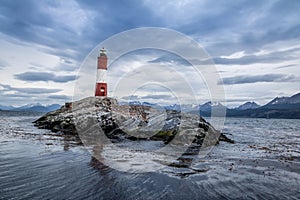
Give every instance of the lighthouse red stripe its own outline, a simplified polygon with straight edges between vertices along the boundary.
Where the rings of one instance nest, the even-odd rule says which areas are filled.
[[[97,71],[97,77],[95,91],[95,96],[107,96],[107,87],[106,78],[107,62],[107,58],[104,47],[101,51],[99,58],[98,56]]]
[[[105,56],[99,56],[98,59],[98,64],[97,68],[99,69],[103,69],[107,70],[107,57]]]

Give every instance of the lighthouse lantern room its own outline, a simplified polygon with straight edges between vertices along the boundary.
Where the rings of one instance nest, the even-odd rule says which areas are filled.
[[[95,96],[107,96],[107,84],[106,80],[107,68],[107,58],[106,51],[103,47],[100,51],[100,55],[98,56],[97,71],[97,75],[95,92]]]

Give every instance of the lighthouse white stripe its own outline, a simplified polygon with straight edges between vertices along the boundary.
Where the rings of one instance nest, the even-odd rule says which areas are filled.
[[[106,81],[107,74],[107,70],[99,69],[97,71],[97,77],[96,82],[99,83],[100,82],[105,83]]]

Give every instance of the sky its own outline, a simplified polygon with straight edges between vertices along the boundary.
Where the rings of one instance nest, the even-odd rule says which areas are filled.
[[[224,87],[227,106],[233,107],[248,101],[254,101],[261,105],[265,104],[277,96],[290,96],[300,92],[299,84],[300,80],[299,70],[300,56],[300,1],[296,0],[249,1],[245,0],[224,0],[218,1],[200,0],[164,1],[154,0],[100,1],[84,0],[80,1],[70,0],[66,1],[0,0],[0,104],[18,106],[26,104],[39,102],[43,104],[62,103],[72,100],[77,81],[80,77],[84,77],[84,68],[87,56],[94,53],[100,43],[115,35],[135,28],[152,27],[159,27],[177,31],[197,41],[211,58],[220,77],[216,82]],[[170,53],[156,50],[127,53],[120,59],[111,64],[109,83],[113,84],[125,74],[130,74],[137,66],[154,64],[168,66],[173,63],[183,71],[189,73],[190,66]],[[148,94],[140,92],[145,96],[139,100],[156,100],[165,103],[174,103],[171,98],[177,95],[171,93],[166,87],[140,85],[139,89],[147,88]],[[197,97],[203,103],[210,100],[210,96],[200,92]],[[86,80],[93,88],[96,71],[89,73],[93,78]],[[174,82],[175,76],[161,73],[160,76]],[[110,57],[109,46],[106,54]],[[110,89],[109,93],[115,92]],[[94,68],[96,70],[96,60]],[[132,97],[136,96],[135,92]]]

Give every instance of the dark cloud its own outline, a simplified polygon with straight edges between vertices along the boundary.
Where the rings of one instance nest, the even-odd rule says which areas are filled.
[[[158,95],[146,95],[142,96],[138,95],[124,96],[123,95],[122,100],[128,100],[133,101],[138,100],[140,101],[153,99],[158,100],[168,100],[172,99],[171,100],[175,98],[174,96],[165,94],[160,94]]]
[[[49,68],[50,71],[54,71],[67,72],[74,72],[78,70],[79,68],[79,64],[78,66],[70,65],[63,64],[59,64],[59,65],[53,68]]]
[[[24,99],[29,99],[33,97],[33,94],[23,93],[18,92],[14,93],[3,94],[3,91],[0,90],[0,95],[2,100],[5,96],[5,98],[11,98],[9,97],[13,98],[22,99],[26,98]]]
[[[70,101],[71,97],[63,95],[55,95],[56,91],[57,92],[63,91],[60,89],[36,88],[25,88],[13,87],[9,85],[4,84],[0,84],[0,94],[1,104],[10,105],[23,105],[27,103],[33,102],[37,102],[45,104],[61,103],[62,104],[66,101]]]
[[[67,60],[63,58],[61,58],[61,61],[65,63],[66,64],[72,64],[74,63],[70,60]]]
[[[39,48],[44,52],[68,59],[71,58],[77,61],[82,61],[86,55],[90,52],[95,45],[112,35],[129,29],[144,26],[158,26],[159,22],[144,4],[136,0],[132,1],[116,2],[107,0],[103,1],[71,1],[67,2],[39,1],[30,0],[17,2],[4,0],[1,1],[0,16],[0,32],[23,42],[32,43],[45,46]],[[66,16],[60,16],[58,9],[68,10],[68,3],[73,3],[77,6],[70,7],[73,12],[64,12]],[[81,20],[85,20],[81,27],[71,26],[73,22],[79,23]],[[77,10],[82,11],[86,16],[76,18]],[[65,18],[70,18],[70,25],[67,23]],[[49,10],[54,10],[50,15]]]
[[[219,57],[213,58],[213,60],[215,64],[232,65],[247,65],[257,63],[276,63],[282,61],[289,61],[298,57],[294,55],[295,52],[299,52],[300,50],[300,48],[294,48],[292,49],[291,49],[283,51],[278,51],[270,53],[263,55],[250,55],[244,56],[240,58],[225,58]]]
[[[292,64],[289,65],[285,65],[276,67],[276,69],[287,68],[294,67],[298,65]]]
[[[124,96],[123,95],[122,100],[127,101],[134,101],[139,100],[140,97],[136,95],[132,95],[130,96]]]
[[[56,103],[62,104],[66,101],[67,101],[71,100],[67,98],[55,98],[55,96],[52,97],[54,98],[49,98],[53,95],[49,95],[49,91],[48,91],[45,93],[40,93],[36,92],[32,93],[25,93],[17,91],[15,91],[20,89],[12,90],[1,90],[0,88],[0,94],[1,104],[8,105],[23,105],[29,103],[38,102],[44,104],[58,104]],[[9,91],[10,93],[7,93]],[[12,93],[11,93],[12,91],[14,92]]]
[[[55,93],[63,90],[59,89],[55,89],[41,88],[23,88],[13,87],[9,85],[4,84],[0,84],[4,89],[1,91],[14,91],[22,93],[33,94],[44,94]]]
[[[56,72],[72,72],[77,71],[80,65],[81,64],[77,64],[79,63],[73,60],[67,60],[64,58],[60,58],[60,62],[55,66],[46,66],[46,65],[33,62],[31,62],[28,68],[29,69],[36,71],[40,71],[44,70]]]
[[[92,13],[81,18],[86,19],[82,27],[76,28],[75,25],[66,25],[65,20],[55,11],[61,9],[68,9],[66,2],[40,1],[29,0],[25,1],[17,1],[1,0],[0,32],[24,42],[33,43],[45,46],[42,50],[48,53],[62,57],[67,59],[71,58],[77,61],[82,61],[85,56],[95,45],[112,35],[133,28],[149,26],[154,26],[171,28],[192,36],[199,37],[200,42],[210,41],[206,47],[209,53],[216,57],[219,55],[229,55],[234,52],[241,51],[252,52],[261,49],[263,45],[279,41],[297,38],[300,38],[300,24],[299,17],[300,2],[296,0],[271,2],[265,1],[234,1],[218,2],[210,1],[192,2],[189,8],[182,7],[185,12],[179,12],[178,17],[169,4],[162,2],[151,4],[137,0],[129,1],[119,1],[117,2],[108,0],[98,1],[89,0],[85,1],[76,1],[76,5],[71,8],[80,9],[85,13]],[[74,12],[65,12],[67,17],[79,21],[82,19],[73,17]],[[54,10],[51,15],[47,10]],[[197,12],[189,12],[190,10],[194,11],[197,7]]]
[[[72,98],[70,96],[64,95],[49,95],[48,98],[55,99],[65,100],[69,100]]]
[[[162,95],[146,95],[141,97],[141,99],[151,99],[162,100],[166,100],[175,99],[175,97],[171,95],[166,95],[160,94]]]
[[[164,55],[157,58],[153,60],[149,61],[149,63],[162,63],[177,64],[181,65],[190,66],[191,64],[191,63],[184,59],[180,57],[173,54],[166,54],[168,55]]]
[[[41,72],[24,72],[26,73],[16,74],[15,77],[16,79],[24,81],[44,81],[46,82],[51,81],[56,82],[63,83],[71,81],[73,81],[77,78],[76,77],[75,75],[67,75],[61,76],[53,74],[55,73]]]
[[[41,5],[33,0],[30,0],[14,2],[7,0],[3,0],[1,3],[1,23],[0,27],[2,32],[14,37],[24,39],[34,40],[34,36],[39,33],[32,33],[32,28],[39,27],[48,27],[53,25],[53,22],[50,16],[42,12]]]
[[[198,59],[193,59],[187,60],[179,56],[174,55],[170,54],[165,55],[159,56],[159,57],[149,61],[147,62],[152,63],[167,64],[175,66],[177,65],[188,66],[192,66],[193,64],[200,65],[211,65],[214,63],[215,63],[213,59],[204,59],[206,60]],[[215,64],[220,64],[218,63],[217,63]]]
[[[63,83],[74,80],[76,76],[55,76],[55,71],[74,71],[90,51],[100,42],[117,33],[133,28],[152,26],[156,27],[172,28],[194,38],[202,44],[217,64],[231,65],[235,64],[242,65],[257,63],[276,63],[298,59],[299,49],[280,51],[280,48],[299,43],[300,37],[300,0],[281,0],[273,1],[269,0],[263,1],[257,0],[249,1],[245,0],[237,1],[230,0],[217,2],[213,1],[189,1],[179,6],[178,2],[167,3],[163,1],[142,1],[136,0],[128,1],[122,0],[117,2],[108,0],[98,1],[91,0],[81,1],[39,1],[31,0],[21,1],[1,0],[0,13],[0,34],[6,41],[34,47],[40,51],[63,58],[57,66],[45,66],[49,73],[28,72],[14,75],[16,79],[28,81],[51,81]],[[271,74],[272,75],[246,76],[237,76],[224,79],[225,84],[236,84],[243,83],[288,81],[294,77],[291,76]],[[278,46],[274,48],[273,52],[266,55],[254,55],[269,45],[279,42]],[[36,88],[10,88],[14,91],[24,93],[38,93]],[[243,51],[247,56],[235,59],[220,57]],[[56,93],[57,89],[46,89],[40,88],[39,92],[49,93]],[[168,58],[161,57],[152,62],[169,62]],[[39,71],[39,65],[34,65],[31,71]],[[174,59],[175,63],[186,64],[179,59]],[[0,70],[8,66],[0,62]]]
[[[238,76],[223,78],[223,81],[219,81],[218,84],[223,84],[227,85],[240,84],[252,83],[263,82],[280,82],[293,81],[294,78],[295,80],[295,76],[293,75],[275,74],[265,74],[267,75],[263,75],[243,76]]]
[[[201,11],[198,17],[193,18],[194,21],[190,21],[184,25],[178,25],[178,30],[188,34],[198,36],[200,41],[205,43],[208,41],[206,48],[213,57],[220,55],[229,55],[235,52],[242,51],[249,53],[257,52],[265,46],[263,45],[271,44],[278,41],[286,41],[291,39],[300,38],[300,21],[296,19],[300,17],[299,11],[300,7],[300,2],[296,0],[288,1],[281,0],[279,1],[226,1],[226,5],[221,2],[213,2],[207,3],[203,10],[209,10],[208,14],[201,16]]]
[[[45,12],[48,8],[52,8],[55,6],[49,2],[38,2],[33,0],[19,1],[16,2],[4,0],[1,3],[0,31],[5,34],[13,38],[26,43],[42,45],[46,47],[40,49],[46,52],[46,50],[51,51],[53,55],[58,55],[67,49],[72,49],[72,45],[74,47],[78,45],[76,38],[76,32],[59,22],[55,21],[53,17],[49,13]],[[76,57],[76,52],[67,54],[71,57]],[[13,40],[12,42],[17,42]],[[62,18],[62,22],[64,22]]]
[[[83,9],[91,10],[99,14],[95,17],[93,21],[93,27],[95,28],[99,27],[98,30],[102,32],[105,30],[105,34],[110,33],[111,34],[126,30],[143,26],[158,26],[162,23],[149,8],[145,4],[138,0],[134,0],[130,1],[122,0],[115,2],[108,0],[97,1],[91,0],[84,1],[77,1]],[[101,22],[102,28],[97,25]]]

